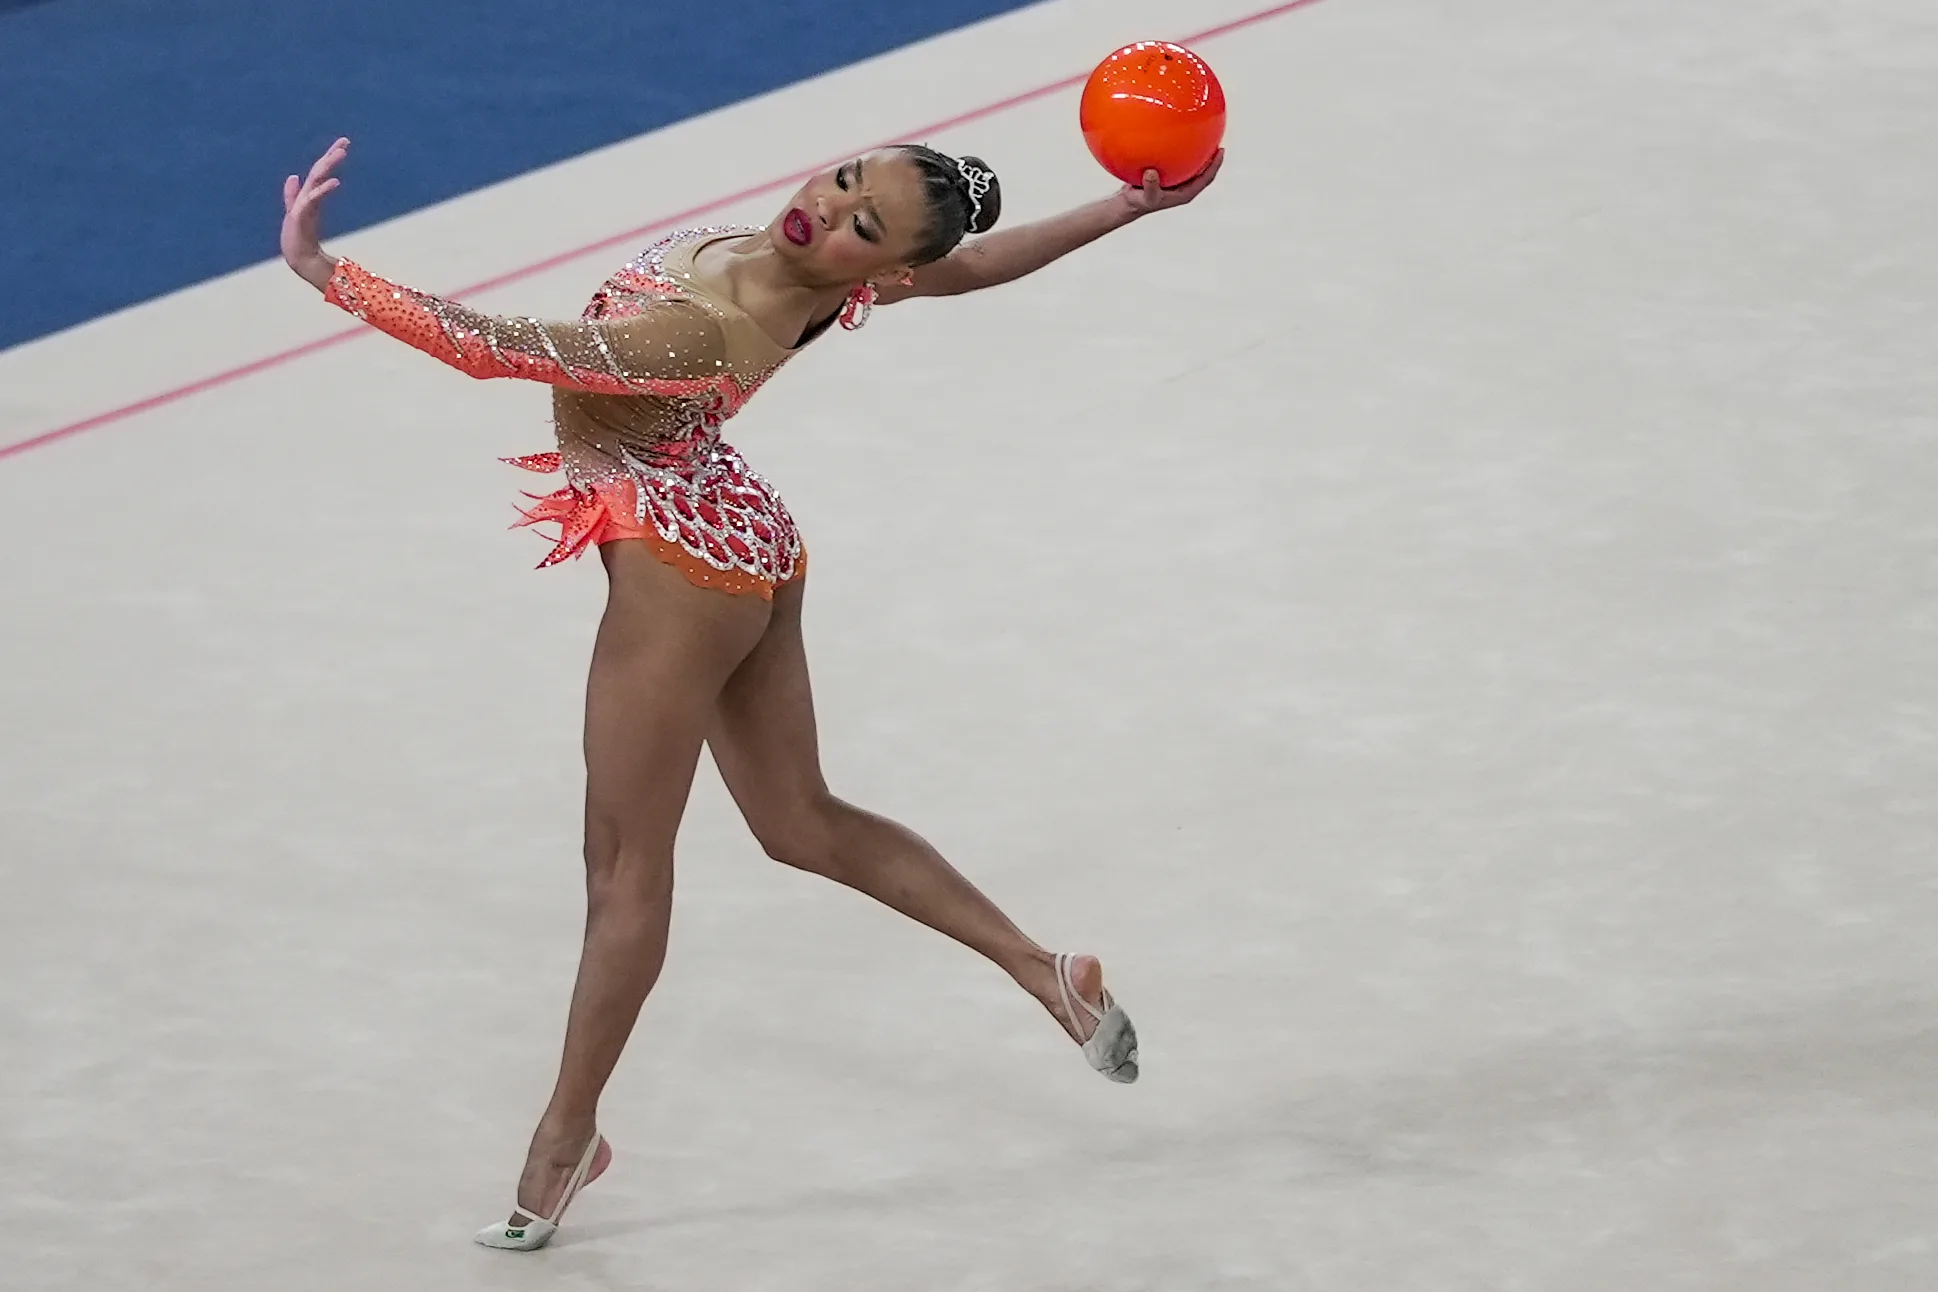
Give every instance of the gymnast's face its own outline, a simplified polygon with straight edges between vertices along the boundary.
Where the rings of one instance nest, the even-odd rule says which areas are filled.
[[[887,281],[907,270],[931,219],[921,173],[907,155],[895,149],[884,149],[846,163],[811,178],[769,230],[772,242],[811,281],[828,285]]]

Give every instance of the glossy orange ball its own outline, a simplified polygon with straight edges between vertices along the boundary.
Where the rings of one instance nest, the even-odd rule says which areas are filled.
[[[1222,86],[1207,62],[1190,50],[1169,42],[1145,41],[1115,51],[1098,66],[1085,86],[1080,105],[1080,127],[1092,154],[1105,169],[1128,184],[1141,185],[1145,170],[1157,169],[1162,186],[1174,187],[1200,174],[1222,143],[1226,124],[1226,103]]]

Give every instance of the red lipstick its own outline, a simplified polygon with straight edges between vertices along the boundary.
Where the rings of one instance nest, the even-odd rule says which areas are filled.
[[[813,225],[807,214],[797,207],[788,211],[782,220],[782,230],[785,237],[793,244],[805,247],[813,242]]]

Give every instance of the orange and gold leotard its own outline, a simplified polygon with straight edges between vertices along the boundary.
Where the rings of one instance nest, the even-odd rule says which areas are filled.
[[[751,230],[708,228],[675,233],[643,252],[608,279],[575,323],[489,315],[388,281],[347,260],[338,262],[325,298],[379,329],[476,378],[510,377],[551,384],[558,450],[508,460],[538,473],[565,472],[566,488],[533,499],[520,524],[558,523],[560,536],[541,569],[614,539],[639,539],[698,585],[766,598],[806,567],[798,530],[777,493],[721,437],[721,427],[797,349],[780,346],[749,315],[698,281],[692,259],[704,246]]]

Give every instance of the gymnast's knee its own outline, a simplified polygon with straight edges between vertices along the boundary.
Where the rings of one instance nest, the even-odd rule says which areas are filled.
[[[768,858],[796,869],[831,877],[840,870],[839,825],[846,806],[830,795],[823,794],[791,805],[786,809],[753,824],[755,834]]]
[[[588,902],[596,908],[651,906],[665,902],[670,896],[673,873],[672,849],[663,841],[630,841],[620,832],[590,832],[584,847]]]

